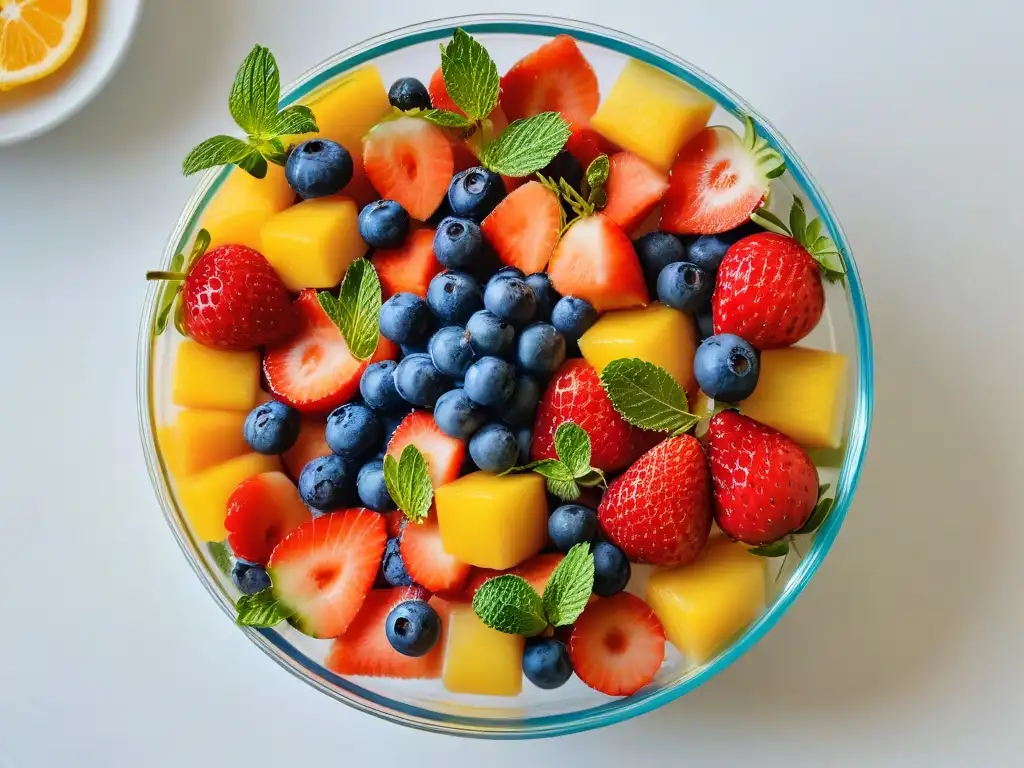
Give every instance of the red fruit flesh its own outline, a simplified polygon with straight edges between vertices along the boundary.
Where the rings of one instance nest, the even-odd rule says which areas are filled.
[[[574,671],[584,683],[596,690],[612,696],[631,695],[652,681],[665,657],[665,634],[661,623],[647,604],[630,593],[623,592],[609,598],[597,599],[590,604],[576,622],[569,639],[569,652]]]
[[[437,426],[431,413],[426,411],[413,411],[406,416],[395,430],[388,445],[387,454],[398,460],[407,445],[414,444],[426,460],[432,486],[435,489],[458,478],[465,457],[466,445],[464,441],[445,435]]]
[[[405,526],[400,542],[399,550],[407,571],[414,582],[435,593],[458,594],[463,590],[472,567],[456,559],[444,550],[439,528],[434,518],[430,517],[420,523],[410,523]]]
[[[297,331],[299,318],[286,288],[267,260],[255,250],[241,245],[226,245],[208,251],[196,261],[185,280],[181,297],[185,329],[190,337],[204,346],[225,350],[241,351],[285,341]]]
[[[618,148],[597,132],[587,126],[574,125],[570,136],[564,148],[572,154],[585,170],[590,164],[595,159],[601,154],[606,154],[610,156],[617,152]]]
[[[253,476],[243,481],[229,497],[225,522],[230,547],[235,556],[249,562],[265,565],[276,547],[284,538],[301,525],[311,519],[311,514],[301,500],[296,487],[288,477],[280,472],[269,472]]]
[[[410,233],[403,245],[396,249],[378,251],[371,259],[381,283],[382,295],[385,300],[396,293],[407,292],[425,298],[429,283],[442,269],[434,254],[433,245],[435,231],[431,229],[421,229]]]
[[[630,561],[669,567],[685,564],[696,558],[705,546],[711,527],[711,484],[706,456],[698,441],[690,435],[681,435],[661,442],[642,456],[625,472],[611,483],[603,498],[598,511],[600,525],[609,539],[624,552]]]
[[[296,481],[302,470],[309,461],[332,453],[325,439],[325,430],[326,424],[324,419],[313,417],[303,417],[301,425],[299,435],[294,445],[282,455],[284,465],[290,477]]]
[[[404,514],[399,510],[395,510],[382,514],[385,519],[389,539],[397,537],[401,534],[406,518]]]
[[[818,494],[818,475],[814,464],[801,447],[785,435],[735,411],[726,410],[711,418],[708,432],[709,454],[714,492],[714,513],[717,524],[731,538],[748,544],[759,545],[774,542],[799,529],[805,524],[815,508]]]
[[[762,351],[791,345],[807,336],[819,322],[824,311],[825,299],[820,269],[811,255],[793,238],[776,233],[764,232],[744,238],[729,248],[719,268],[716,286],[712,299],[712,312],[715,333],[731,333],[743,338]]]
[[[425,120],[412,117],[402,117],[376,125],[364,140],[363,157],[367,177],[382,197],[400,202],[413,219],[425,220],[431,216],[445,196],[453,174],[454,164],[449,138],[443,130]]]
[[[634,230],[654,209],[668,189],[668,179],[666,175],[643,160],[629,152],[620,152],[610,157],[609,161],[610,165],[609,176],[605,186],[607,201],[602,213],[618,225],[627,234],[632,235]]]
[[[529,181],[512,192],[486,217],[481,227],[484,237],[505,265],[517,267],[527,274],[543,271],[557,242],[561,224],[561,203],[554,193],[538,181]]]
[[[374,582],[387,539],[383,517],[367,509],[349,509],[328,514],[302,524],[276,547],[270,559],[268,568],[275,593],[283,604],[294,612],[291,622],[302,632],[315,638],[332,638],[344,633],[359,611]]]
[[[291,340],[282,345],[268,348],[263,361],[264,373],[269,387],[275,398],[305,413],[326,413],[347,402],[357,393],[361,374],[371,361],[395,358],[398,349],[389,341],[380,336],[377,349],[370,360],[361,361],[352,356],[340,331],[320,306],[315,289],[307,289],[302,292],[295,303],[301,318],[300,330]]]
[[[572,125],[585,125],[597,110],[600,98],[596,74],[573,38],[566,35],[558,35],[513,65],[501,81],[501,105],[510,120],[525,118],[547,111],[559,112]]]

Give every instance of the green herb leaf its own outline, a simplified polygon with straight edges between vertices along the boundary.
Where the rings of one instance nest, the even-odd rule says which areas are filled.
[[[579,497],[579,487],[569,469],[560,461],[556,459],[543,459],[525,467],[544,477],[548,489],[552,494],[565,501],[570,501]]]
[[[575,478],[577,485],[584,487],[606,486],[606,477],[601,469],[591,468],[587,473]]]
[[[242,140],[227,135],[218,135],[202,142],[190,151],[183,162],[182,168],[184,175],[188,176],[205,169],[226,164],[238,164],[258,178],[263,178],[256,171],[260,169],[256,158],[262,159],[254,148]],[[264,160],[263,165],[263,176],[266,172],[266,164]]]
[[[784,174],[786,170],[785,162],[781,154],[772,148],[766,139],[758,134],[755,123],[749,115],[743,115],[744,131],[743,144],[752,154],[759,169],[766,179],[774,179]]]
[[[590,205],[595,209],[603,209],[607,203],[607,193],[604,188],[598,188],[590,191],[587,198]]]
[[[268,157],[263,154],[258,150],[254,148],[247,155],[234,162],[238,167],[247,172],[255,178],[260,179],[265,178],[268,168]],[[274,160],[278,164],[283,164],[283,160]]]
[[[314,114],[308,106],[302,105],[293,105],[276,114],[269,123],[268,132],[275,137],[307,134],[314,133],[319,130]]]
[[[543,605],[549,623],[555,627],[573,624],[587,605],[593,590],[595,567],[589,544],[582,543],[573,546],[551,574],[543,593]]]
[[[526,580],[518,576],[506,574],[485,581],[476,592],[472,601],[473,610],[486,625],[503,633],[527,636],[534,636],[544,631],[548,625],[541,598]]]
[[[210,542],[207,546],[211,556],[218,568],[224,576],[230,577],[233,565],[232,563],[231,552],[226,542]]]
[[[379,320],[382,302],[381,286],[373,265],[364,257],[353,262],[347,270],[337,299],[324,291],[317,295],[321,305],[341,331],[352,355],[360,360],[367,360],[375,353],[379,340]]]
[[[293,615],[294,611],[280,602],[271,589],[266,589],[254,595],[241,595],[236,604],[238,615],[235,622],[239,625],[260,628],[269,628],[275,626]]]
[[[384,457],[383,466],[385,483],[391,497],[410,522],[419,522],[425,518],[432,503],[433,493],[426,461],[422,454],[415,446],[410,444],[404,448],[397,462],[391,454]]]
[[[448,94],[454,103],[472,120],[481,120],[489,115],[498,102],[500,83],[497,67],[484,47],[461,28],[456,30],[451,41],[441,48],[441,69]]]
[[[430,109],[421,112],[415,115],[432,123],[441,127],[448,128],[466,129],[471,127],[475,124],[466,117],[458,113],[441,109]]]
[[[480,159],[483,165],[496,173],[512,177],[528,176],[545,167],[564,146],[570,135],[569,124],[557,112],[544,112],[528,118],[514,121],[494,142],[484,146]]]
[[[559,182],[552,178],[547,177],[538,172],[536,175],[541,184],[556,195],[559,200],[562,196]],[[566,228],[566,215],[564,207],[559,204],[559,234]]]
[[[791,233],[785,223],[779,218],[766,209],[766,207],[762,206],[751,213],[750,218],[756,224],[769,231],[791,237]]]
[[[799,197],[794,197],[794,201],[790,211],[790,218],[789,227],[794,236],[799,239],[805,237],[807,224],[806,217],[806,213],[802,201]]]
[[[559,178],[559,190],[561,197],[565,200],[576,215],[581,218],[592,215],[595,209],[593,205],[570,185],[564,178]]]
[[[834,498],[824,498],[819,501],[811,515],[808,519],[804,526],[797,531],[798,534],[808,534],[817,530],[828,516],[834,505]]]
[[[556,454],[573,478],[581,477],[590,471],[591,449],[591,444],[589,436],[586,431],[573,422],[564,422],[557,427],[554,438],[554,446]]]
[[[157,303],[158,309],[155,322],[154,333],[158,337],[166,328],[170,314],[183,282],[182,280],[167,280],[161,287]],[[171,272],[182,272],[184,267],[184,254],[178,253],[172,259],[169,270]]]
[[[280,98],[280,74],[274,55],[265,47],[256,45],[245,58],[238,70],[229,97],[229,109],[233,118],[240,128],[251,136],[264,138],[274,135],[272,124],[277,112],[278,102]]]
[[[820,500],[828,491],[832,485],[827,483],[819,485],[817,498]]]
[[[591,191],[603,187],[608,180],[610,169],[609,157],[605,154],[600,154],[592,161],[586,170],[585,179]]]
[[[759,556],[769,558],[774,558],[786,555],[789,551],[789,542],[788,538],[784,538],[775,542],[768,544],[748,549],[749,553]]]
[[[698,417],[688,412],[688,404],[685,392],[667,371],[651,363],[634,358],[624,358],[611,361],[600,374],[601,382],[613,405],[626,421],[645,429],[668,432],[675,435],[684,433],[693,428],[699,421]]]

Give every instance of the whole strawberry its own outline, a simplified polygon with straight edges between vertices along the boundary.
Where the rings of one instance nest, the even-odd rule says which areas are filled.
[[[714,513],[717,524],[731,538],[752,545],[768,544],[802,528],[814,510],[818,496],[818,478],[815,466],[804,450],[789,437],[733,410],[725,410],[711,418],[707,435],[714,493]]]
[[[692,435],[683,434],[666,440],[645,453],[624,473],[609,485],[598,510],[599,522],[607,537],[624,552],[630,561],[665,566],[681,565],[692,561],[704,549],[711,527],[711,487],[706,455],[698,442]]]

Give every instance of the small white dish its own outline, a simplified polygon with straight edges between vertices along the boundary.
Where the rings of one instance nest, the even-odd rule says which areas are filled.
[[[141,11],[143,0],[92,0],[85,32],[77,50],[61,69],[40,81],[0,93],[0,146],[11,145],[39,135],[57,126],[75,114],[100,92],[113,75],[124,56],[134,34]]]

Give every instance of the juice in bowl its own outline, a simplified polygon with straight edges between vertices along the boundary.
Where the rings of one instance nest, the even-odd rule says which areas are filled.
[[[253,48],[231,92],[231,111],[247,139],[215,138],[188,154],[186,172],[214,166],[189,203],[149,296],[140,343],[140,416],[150,470],[172,529],[209,592],[268,654],[312,685],[355,707],[404,724],[436,731],[499,738],[550,736],[609,724],[652,709],[689,691],[738,657],[774,624],[817,568],[838,531],[856,485],[871,417],[871,352],[866,310],[850,252],[826,203],[788,146],[739,98],[686,63],[631,38],[575,22],[519,17],[469,17],[410,28],[357,46],[312,71],[278,101],[278,70],[268,49]]]

